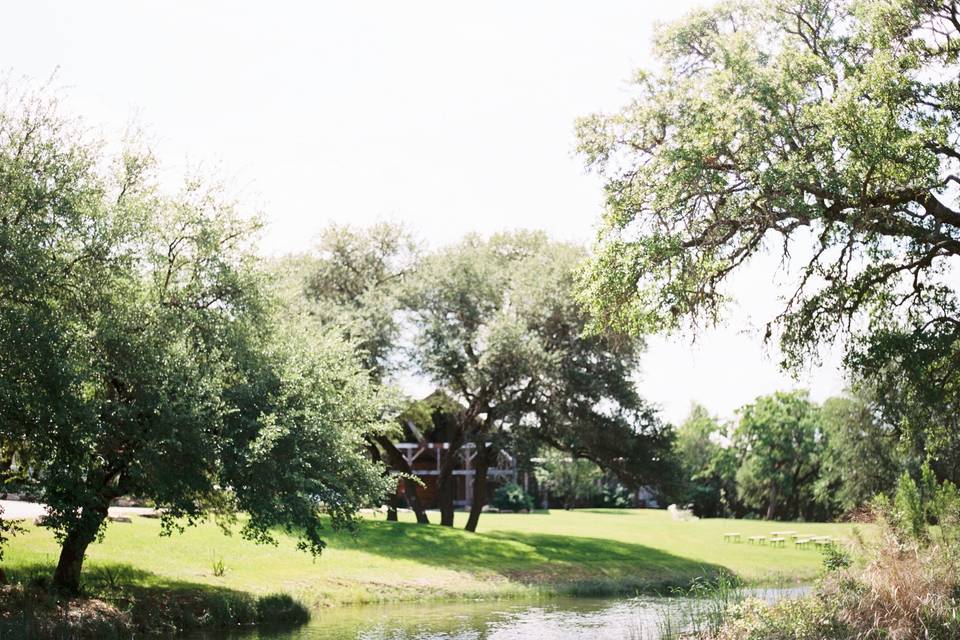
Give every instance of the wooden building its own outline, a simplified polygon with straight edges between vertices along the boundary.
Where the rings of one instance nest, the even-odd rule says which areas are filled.
[[[437,479],[439,475],[444,451],[450,448],[450,442],[431,442],[424,438],[416,442],[401,442],[394,445],[400,450],[412,471],[424,485],[417,488],[418,497],[425,509],[437,507]],[[476,444],[467,443],[458,450],[456,465],[453,470],[454,492],[454,507],[469,508],[472,502],[473,484],[476,473],[472,463],[476,455]],[[495,463],[487,470],[488,490],[487,502],[489,503],[495,489],[504,483],[517,481],[517,469],[516,460],[511,454],[500,450]],[[398,491],[402,492],[402,486]]]

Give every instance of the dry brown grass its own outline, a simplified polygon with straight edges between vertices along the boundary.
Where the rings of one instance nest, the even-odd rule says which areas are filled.
[[[851,566],[829,572],[812,595],[799,601],[786,601],[770,606],[757,602],[749,602],[728,612],[728,620],[718,640],[957,640],[960,635],[960,547],[941,538],[939,542],[903,540],[882,518],[878,518],[879,534],[866,541],[859,538],[850,552],[861,560]]]
[[[952,637],[960,618],[957,601],[958,567],[955,552],[939,543],[923,547],[915,543],[903,543],[887,529],[883,534],[865,546],[860,554],[867,559],[865,564],[832,574],[823,581],[820,598],[837,604],[838,617],[856,631],[859,638],[888,638],[892,640],[905,640]]]

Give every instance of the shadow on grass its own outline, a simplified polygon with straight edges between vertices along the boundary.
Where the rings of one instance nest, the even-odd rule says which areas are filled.
[[[224,588],[168,579],[126,564],[100,563],[83,572],[80,597],[68,598],[58,594],[51,588],[52,564],[40,563],[12,568],[8,573],[10,585],[0,590],[0,638],[126,638],[136,634],[169,636],[193,629],[219,629],[258,625],[289,629],[306,623],[311,616],[308,609],[287,594],[259,596]]]
[[[730,571],[717,565],[695,561],[647,546],[602,538],[507,531],[473,534],[454,528],[409,523],[367,522],[356,537],[334,535],[330,542],[338,547],[354,549],[393,558],[402,558],[453,570],[495,573],[514,581],[575,595],[606,595],[642,592],[663,592],[674,587],[688,586],[695,578],[728,575]]]
[[[603,515],[610,515],[625,516],[632,515],[636,512],[623,508],[624,509],[611,507],[609,508],[586,508],[574,509],[570,510],[579,513],[591,513]]]

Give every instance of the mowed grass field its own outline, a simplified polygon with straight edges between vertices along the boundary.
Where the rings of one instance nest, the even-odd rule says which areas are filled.
[[[401,514],[401,523],[387,523],[380,514],[368,517],[357,535],[329,532],[327,549],[318,559],[296,549],[295,539],[280,534],[278,546],[259,546],[235,535],[227,537],[211,522],[162,538],[158,520],[134,517],[133,523],[110,523],[103,541],[91,546],[85,568],[88,581],[111,584],[120,582],[153,587],[209,586],[254,593],[285,592],[312,606],[433,598],[494,597],[552,592],[595,595],[663,587],[727,570],[750,582],[810,581],[821,571],[821,553],[813,549],[780,548],[723,542],[724,532],[763,536],[777,530],[851,538],[852,524],[811,524],[711,519],[680,523],[661,510],[597,510],[482,515],[477,535],[437,525],[416,525],[409,514]],[[9,543],[2,566],[13,580],[51,570],[59,550],[50,532],[31,526]],[[215,576],[214,563],[223,562],[224,574]],[[461,528],[466,514],[458,514],[457,525]]]

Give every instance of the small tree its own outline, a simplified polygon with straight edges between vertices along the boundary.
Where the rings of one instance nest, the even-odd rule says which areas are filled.
[[[334,327],[347,339],[356,343],[372,380],[377,384],[388,384],[391,375],[396,372],[401,333],[400,302],[405,280],[412,276],[420,260],[421,248],[417,239],[403,225],[380,223],[366,228],[332,225],[322,232],[315,251],[309,254],[288,256],[272,265],[282,284],[283,296],[290,309],[321,327]],[[410,466],[391,438],[397,434],[395,430],[368,435],[367,448],[375,461],[383,461],[406,477],[403,481],[405,499],[420,523],[429,523],[428,517],[416,493],[417,481],[412,478]],[[394,492],[388,498],[388,519],[397,520]]]
[[[419,241],[404,226],[388,223],[379,223],[362,229],[333,224],[322,231],[315,251],[302,255],[287,256],[273,265],[284,283],[284,297],[290,306],[313,319],[322,326],[335,326],[349,339],[356,342],[364,358],[364,363],[376,381],[384,381],[395,368],[400,336],[399,300],[404,282],[416,269],[422,252]]]

